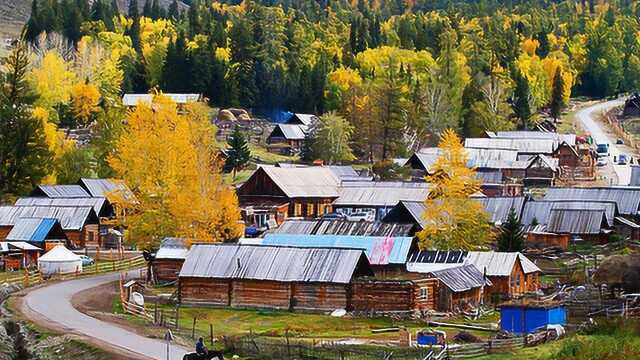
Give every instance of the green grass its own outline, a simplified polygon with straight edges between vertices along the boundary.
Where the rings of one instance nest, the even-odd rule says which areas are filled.
[[[251,155],[257,162],[262,163],[274,164],[280,162],[297,162],[300,160],[299,156],[287,156],[268,152],[266,148],[254,144],[250,144]]]
[[[235,179],[231,173],[228,173],[223,175],[223,179],[226,184],[231,184],[233,185],[242,183],[249,179],[249,178],[253,173],[256,169],[244,169],[242,170],[237,172],[235,177]]]

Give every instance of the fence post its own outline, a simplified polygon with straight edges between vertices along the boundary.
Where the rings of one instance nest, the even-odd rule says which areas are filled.
[[[175,319],[175,325],[176,331],[179,327],[179,306],[176,306]]]
[[[285,329],[285,334],[287,350],[287,355],[289,359],[291,358],[290,347],[288,332],[288,329]]]
[[[214,340],[213,333],[213,326],[210,322],[209,326],[210,332],[210,343],[213,347],[213,338]]]
[[[192,331],[191,335],[192,339],[195,339],[195,332],[196,322],[197,320],[195,316],[193,318]]]
[[[157,324],[158,316],[158,301],[156,300],[154,304],[154,324]]]

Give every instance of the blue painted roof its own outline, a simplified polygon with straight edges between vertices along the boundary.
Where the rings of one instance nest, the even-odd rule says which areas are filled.
[[[263,245],[280,246],[313,247],[344,248],[349,248],[364,249],[371,265],[403,264],[406,262],[412,243],[413,237],[394,237],[358,236],[336,235],[311,235],[289,234],[267,234],[262,242]]]

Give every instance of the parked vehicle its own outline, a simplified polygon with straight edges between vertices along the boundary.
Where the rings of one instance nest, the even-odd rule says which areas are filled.
[[[629,161],[627,155],[623,154],[620,154],[618,157],[618,165],[626,165],[628,162]]]
[[[620,138],[619,138],[616,140],[616,144],[620,145],[624,145],[624,140]]]
[[[340,213],[326,213],[328,214],[323,214],[321,217],[322,220],[347,220],[347,215]]]
[[[597,152],[598,157],[605,156],[609,157],[609,144],[607,143],[599,143],[601,144],[597,144],[596,152]]]
[[[608,158],[606,157],[599,157],[597,160],[597,166],[606,166],[608,162]]]
[[[85,266],[93,265],[95,262],[96,261],[92,258],[86,255],[80,255],[81,261],[82,261],[82,265]]]
[[[353,221],[374,222],[375,218],[375,217],[374,213],[370,212],[355,212],[349,215],[348,214],[347,220],[352,221]]]

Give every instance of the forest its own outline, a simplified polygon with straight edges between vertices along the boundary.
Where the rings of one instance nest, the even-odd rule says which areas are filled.
[[[227,1],[193,0],[188,3],[174,1],[165,9],[158,0],[130,1],[125,9],[117,0],[33,0],[31,16],[25,27],[28,57],[25,79],[33,90],[32,115],[44,124],[44,137],[54,160],[45,173],[48,182],[63,182],[89,171],[100,177],[114,174],[108,160],[116,146],[125,113],[120,100],[122,93],[158,91],[202,93],[215,108],[244,107],[255,115],[276,120],[283,111],[323,114],[349,144],[343,156],[334,156],[337,161],[358,159],[371,162],[405,156],[421,146],[436,144],[444,129],[453,128],[462,136],[476,136],[483,131],[533,128],[541,113],[557,119],[572,96],[607,97],[636,90],[640,81],[639,3],[634,1],[476,1],[376,0],[338,1],[277,0]],[[91,127],[92,136],[88,148],[71,145],[57,129]]]

